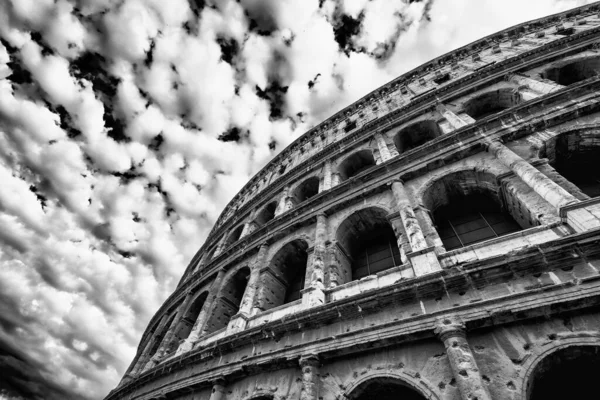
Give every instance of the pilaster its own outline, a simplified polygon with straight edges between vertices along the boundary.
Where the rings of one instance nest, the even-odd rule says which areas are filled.
[[[320,366],[320,360],[318,355],[312,354],[300,356],[299,364],[302,370],[302,388],[300,396],[300,400],[319,400],[320,384],[320,374],[319,370]]]
[[[498,141],[493,141],[488,143],[488,151],[496,156],[496,158],[509,168],[537,193],[549,203],[558,210],[563,206],[579,202],[576,198],[539,171],[529,163]]]
[[[436,323],[434,332],[444,344],[450,365],[460,393],[462,400],[492,400],[484,385],[481,375],[470,347],[466,338],[466,331],[464,323],[456,317],[451,316],[439,319]]]

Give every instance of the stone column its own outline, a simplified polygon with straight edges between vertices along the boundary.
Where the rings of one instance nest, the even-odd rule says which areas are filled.
[[[385,140],[383,136],[380,132],[376,132],[374,136],[375,136],[376,141],[379,152],[381,157],[381,161],[384,162],[390,159],[391,155],[389,149]]]
[[[436,107],[437,111],[443,116],[453,129],[458,129],[464,126],[471,124],[472,122],[456,114],[449,109],[442,103],[438,103]]]
[[[557,210],[564,206],[579,202],[576,198],[543,174],[530,164],[498,141],[493,141],[488,144],[488,151],[496,156],[496,158],[509,168],[537,193],[549,203],[557,209]]]
[[[150,354],[151,349],[153,348],[157,341],[157,335],[163,332],[168,321],[168,315],[165,314],[161,319],[151,338],[148,341],[148,342],[134,366],[130,370],[130,375],[135,376],[142,372],[145,366],[153,355],[154,354]]]
[[[333,187],[337,186],[340,182],[341,179],[339,173],[335,172],[333,172],[332,175],[332,187]]]
[[[327,269],[328,275],[328,288],[333,288],[337,287],[340,283],[340,271],[341,265],[338,254],[337,245],[338,244],[334,241],[328,243],[327,250],[327,255],[328,265]]]
[[[275,216],[277,216],[287,211],[288,199],[289,187],[285,187],[279,200],[278,205],[275,211]]]
[[[218,295],[225,272],[225,269],[220,269],[216,277],[211,286],[210,291],[192,328],[189,335],[179,347],[176,353],[177,355],[191,350],[195,344],[202,335],[207,320],[215,300]]]
[[[439,262],[435,254],[433,246],[428,246],[419,223],[414,213],[409,196],[403,184],[399,179],[391,183],[392,190],[399,215],[411,249],[411,253],[405,255],[410,259],[415,275],[418,276],[434,272],[441,269]]]
[[[325,259],[326,249],[326,242],[328,238],[327,229],[327,216],[323,213],[318,213],[317,218],[315,232],[315,240],[310,275],[310,280],[306,288],[302,293],[303,305],[310,307],[325,303],[324,282]]]
[[[252,265],[250,275],[237,313],[230,318],[227,329],[234,332],[240,331],[246,328],[250,315],[256,313],[254,306],[257,289],[259,284],[260,272],[264,263],[268,249],[268,243],[263,243],[260,247],[256,259]]]
[[[211,394],[209,400],[221,400],[225,399],[226,383],[225,379],[221,377],[213,381],[213,386]]]
[[[524,100],[529,100],[563,88],[565,86],[547,81],[541,81],[527,76],[516,73],[507,75],[506,79],[520,86],[519,91],[522,95]]]
[[[331,189],[332,185],[332,179],[331,162],[332,161],[328,160],[324,162],[323,171],[323,185],[322,189],[323,191]]]
[[[252,233],[256,228],[256,223],[251,220],[244,224],[244,226],[240,235],[240,239]]]
[[[474,357],[466,338],[466,331],[464,323],[459,319],[453,316],[440,318],[436,323],[435,333],[444,344],[450,365],[460,393],[462,400],[492,400],[485,387]]]
[[[437,253],[439,254],[445,252],[445,249],[442,241],[434,225],[432,218],[428,209],[422,205],[419,205],[414,208],[414,210],[422,228],[423,233],[428,243],[435,247]]]
[[[319,400],[320,378],[319,370],[320,362],[318,355],[308,354],[300,357],[299,363],[302,370],[302,388],[300,396],[300,400]]]
[[[215,250],[213,254],[213,258],[217,256],[223,251],[226,241],[228,235],[227,234],[223,234],[223,235],[219,241]]]
[[[391,183],[392,189],[397,209],[399,213],[412,250],[415,251],[421,250],[427,247],[426,241],[415,215],[409,198],[405,188],[402,182],[397,180]]]

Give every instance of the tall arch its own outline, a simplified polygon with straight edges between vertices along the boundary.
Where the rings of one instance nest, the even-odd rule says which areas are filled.
[[[250,267],[244,267],[239,269],[223,282],[217,298],[206,324],[205,333],[211,333],[226,327],[232,316],[238,312],[248,281],[250,274]]]
[[[351,400],[370,400],[374,399],[381,400],[395,400],[399,399],[406,400],[417,400],[436,399],[435,395],[428,389],[425,394],[423,388],[419,387],[403,379],[401,379],[391,374],[386,374],[378,376],[371,376],[354,385],[345,393],[344,398]]]
[[[242,232],[243,232],[244,224],[241,224],[232,230],[228,236],[223,247],[223,249],[225,249],[240,239]]]
[[[339,164],[338,171],[341,181],[346,180],[358,174],[375,165],[376,165],[375,160],[371,151],[372,150],[361,150],[352,154]]]
[[[255,221],[261,226],[267,223],[275,217],[275,212],[277,208],[277,201],[272,201],[264,206],[258,213],[256,217]]]
[[[176,350],[181,340],[187,339],[199,315],[208,295],[208,291],[204,291],[194,298],[188,307],[180,321],[173,329],[174,334],[171,339],[171,342],[166,345],[166,353],[169,354]]]
[[[554,152],[551,163],[558,173],[575,185],[586,195],[590,197],[596,197],[600,196],[600,128],[570,132],[566,132],[558,136],[554,148]]]
[[[172,311],[172,315],[168,318],[166,323],[159,332],[154,332],[154,342],[148,353],[148,357],[147,357],[146,361],[151,359],[155,355],[159,348],[175,318],[177,313],[176,310]]]
[[[561,85],[567,86],[592,77],[596,76],[600,74],[600,57],[589,57],[581,59],[574,60],[555,66],[548,68],[539,74],[542,78],[551,80]]]
[[[348,258],[350,266],[352,280],[354,280],[401,265],[400,253],[394,232],[387,218],[387,212],[377,207],[369,207],[357,211],[348,216],[339,226],[336,232],[336,241]]]
[[[568,346],[555,351],[541,358],[529,375],[526,384],[526,400],[560,399],[564,398],[583,399],[596,399],[596,382],[597,372],[600,368],[600,346],[582,345],[584,346]]]
[[[498,90],[488,91],[480,94],[468,101],[464,105],[464,111],[475,120],[481,119],[517,105],[521,100],[519,92],[512,88],[503,88]]]
[[[269,263],[268,267],[263,270],[261,274],[261,284],[258,292],[257,301],[257,307],[263,311],[297,300],[301,298],[301,291],[304,287],[308,257],[308,245],[304,240],[296,239],[286,244],[274,254]]]
[[[496,182],[496,176],[488,172],[472,170],[465,170],[451,173],[436,180],[424,191],[422,201],[425,207],[433,213],[433,221],[446,250],[450,250],[471,245],[483,241],[508,234],[529,227],[519,225],[505,207],[502,193]]]
[[[412,124],[400,130],[394,137],[394,143],[399,154],[420,146],[427,142],[436,138],[442,134],[442,132],[438,124],[432,120],[424,120]]]
[[[313,197],[319,193],[319,178],[315,176],[306,179],[302,182],[293,190],[292,195],[293,200],[295,204],[299,204]]]

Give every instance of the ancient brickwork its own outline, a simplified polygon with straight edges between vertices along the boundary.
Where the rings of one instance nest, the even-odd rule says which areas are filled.
[[[363,399],[518,400],[578,397],[595,389],[592,373],[600,366],[600,6],[596,3],[503,30],[438,58],[386,84],[312,129],[284,150],[242,189],[224,210],[208,238],[190,264],[179,285],[150,322],[126,376],[106,399],[305,400]]]

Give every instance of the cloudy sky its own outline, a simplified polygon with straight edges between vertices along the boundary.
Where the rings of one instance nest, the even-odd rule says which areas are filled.
[[[117,384],[131,360],[147,322],[176,285],[189,260],[201,244],[224,206],[251,176],[283,148],[316,123],[398,75],[430,59],[493,32],[524,21],[588,3],[584,0],[57,0],[0,0],[0,399],[100,399]]]

